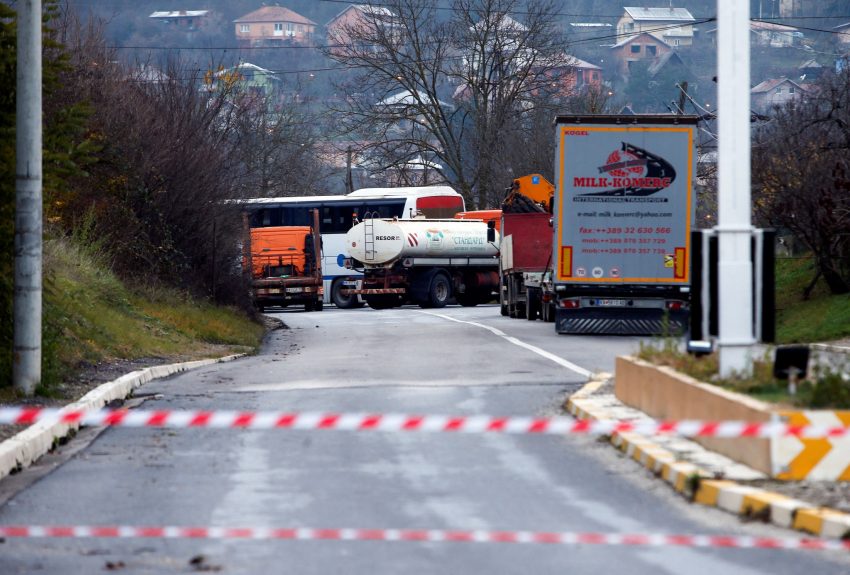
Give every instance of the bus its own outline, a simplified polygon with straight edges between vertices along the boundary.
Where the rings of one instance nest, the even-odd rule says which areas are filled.
[[[347,195],[259,198],[239,200],[239,205],[248,213],[248,223],[251,228],[275,226],[309,226],[311,209],[320,209],[320,229],[323,245],[323,258],[322,262],[324,291],[324,303],[332,303],[342,309],[361,306],[362,302],[357,295],[346,294],[345,290],[356,287],[362,274],[344,267],[344,261],[348,256],[345,235],[356,223],[368,214],[372,217],[407,219],[419,218],[436,219],[448,219],[465,210],[465,204],[462,196],[449,186],[421,186],[423,187],[366,188],[357,190]]]

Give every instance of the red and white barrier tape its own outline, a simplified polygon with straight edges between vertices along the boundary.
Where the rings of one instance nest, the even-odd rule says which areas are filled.
[[[850,541],[826,540],[816,539],[713,535],[678,535],[670,534],[553,532],[419,529],[366,529],[354,528],[332,529],[306,528],[263,528],[152,526],[32,525],[0,526],[0,537],[11,538],[157,538],[182,539],[305,540],[420,542],[506,543],[531,544],[708,547],[739,548],[834,550],[850,550]]]
[[[577,420],[567,417],[536,418],[518,417],[423,415],[303,412],[297,413],[176,410],[63,410],[52,408],[0,407],[0,424],[32,424],[41,421],[100,426],[186,428],[293,429],[306,430],[391,431],[533,434],[608,434],[630,432],[645,435],[676,435],[684,437],[757,438],[792,436],[803,438],[832,438],[850,436],[850,427],[811,425],[791,425],[782,422],[704,421],[689,420],[661,422],[653,421]]]

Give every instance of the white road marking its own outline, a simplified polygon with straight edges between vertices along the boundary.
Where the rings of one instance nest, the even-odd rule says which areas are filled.
[[[533,345],[529,344],[509,335],[498,329],[488,325],[476,322],[457,319],[447,315],[420,310],[415,310],[425,314],[430,315],[451,321],[483,328],[513,344],[526,349],[543,357],[582,376],[589,378],[592,376],[592,372],[558,356]]]

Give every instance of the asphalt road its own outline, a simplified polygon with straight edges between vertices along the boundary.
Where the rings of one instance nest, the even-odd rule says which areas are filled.
[[[477,435],[324,431],[266,431],[127,429],[106,430],[51,473],[17,493],[0,508],[0,524],[192,525],[196,526],[412,528],[794,536],[765,524],[746,524],[718,510],[692,506],[604,442],[585,437]],[[567,395],[582,386],[590,372],[613,370],[614,356],[636,350],[637,338],[556,336],[551,324],[502,318],[495,306],[471,308],[369,310],[273,313],[289,326],[270,335],[260,355],[200,369],[143,386],[144,408],[388,412],[435,414],[554,415]],[[188,573],[203,570],[225,573],[455,573],[800,574],[850,573],[850,563],[843,554],[799,551],[578,546],[518,544],[352,541],[270,541],[127,539],[9,539],[0,545],[0,573],[88,574],[111,569],[121,573]]]

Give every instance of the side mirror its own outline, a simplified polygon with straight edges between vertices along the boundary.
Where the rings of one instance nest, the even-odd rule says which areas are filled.
[[[487,243],[495,243],[495,221],[489,221],[487,225]]]

